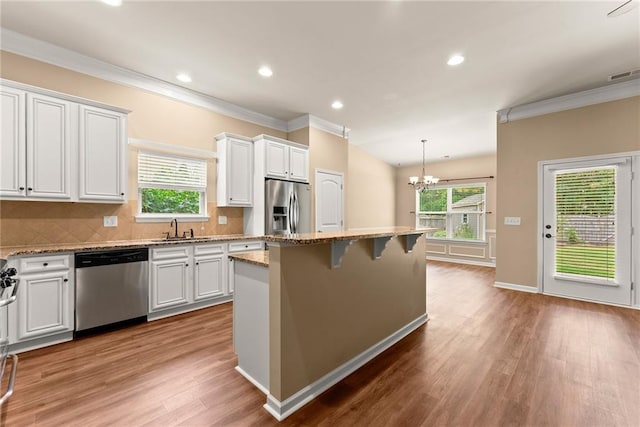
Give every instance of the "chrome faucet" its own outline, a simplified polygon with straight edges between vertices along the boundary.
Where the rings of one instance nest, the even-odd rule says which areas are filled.
[[[176,218],[172,219],[172,220],[170,224],[170,227],[173,228],[175,222],[175,228],[174,237],[176,238],[180,237],[178,235],[178,222]]]

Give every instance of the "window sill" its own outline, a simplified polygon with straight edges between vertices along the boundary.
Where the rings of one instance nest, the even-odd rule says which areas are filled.
[[[478,240],[456,239],[438,238],[430,237],[425,238],[429,241],[435,242],[456,243],[463,243],[479,245],[483,245],[488,244],[488,240]]]
[[[150,214],[140,214],[135,217],[135,223],[158,223],[169,222],[174,219],[175,219],[181,222],[208,222],[211,216],[201,215],[168,215],[160,214],[156,215]]]

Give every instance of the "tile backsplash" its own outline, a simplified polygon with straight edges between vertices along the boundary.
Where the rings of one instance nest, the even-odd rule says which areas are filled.
[[[120,204],[14,201],[0,201],[0,247],[55,244],[162,238],[164,232],[171,231],[169,221],[161,223],[135,223],[137,205],[136,201]],[[241,234],[243,230],[243,208],[218,208],[215,203],[208,203],[208,213],[211,219],[207,222],[184,222],[179,225],[180,232],[193,228],[195,236],[205,236],[227,234]],[[103,216],[117,216],[118,220],[117,227],[103,227]],[[219,225],[217,219],[218,215],[227,216],[227,224]]]

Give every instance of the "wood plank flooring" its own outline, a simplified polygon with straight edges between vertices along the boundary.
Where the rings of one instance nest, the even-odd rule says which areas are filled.
[[[493,288],[494,269],[433,262],[428,263],[428,307],[430,322],[279,424],[285,425],[337,426],[637,426],[640,422],[640,311]],[[233,370],[236,360],[232,350],[232,306],[227,304],[200,311],[85,338],[20,355],[16,392],[2,411],[3,426],[227,426],[269,426],[278,424],[262,407],[266,397]]]

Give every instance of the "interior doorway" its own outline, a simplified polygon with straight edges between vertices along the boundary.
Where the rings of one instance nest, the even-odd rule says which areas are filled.
[[[315,169],[315,208],[316,232],[329,232],[342,231],[344,226],[344,197],[343,195],[344,189],[343,185],[344,177],[342,173],[328,170]]]

